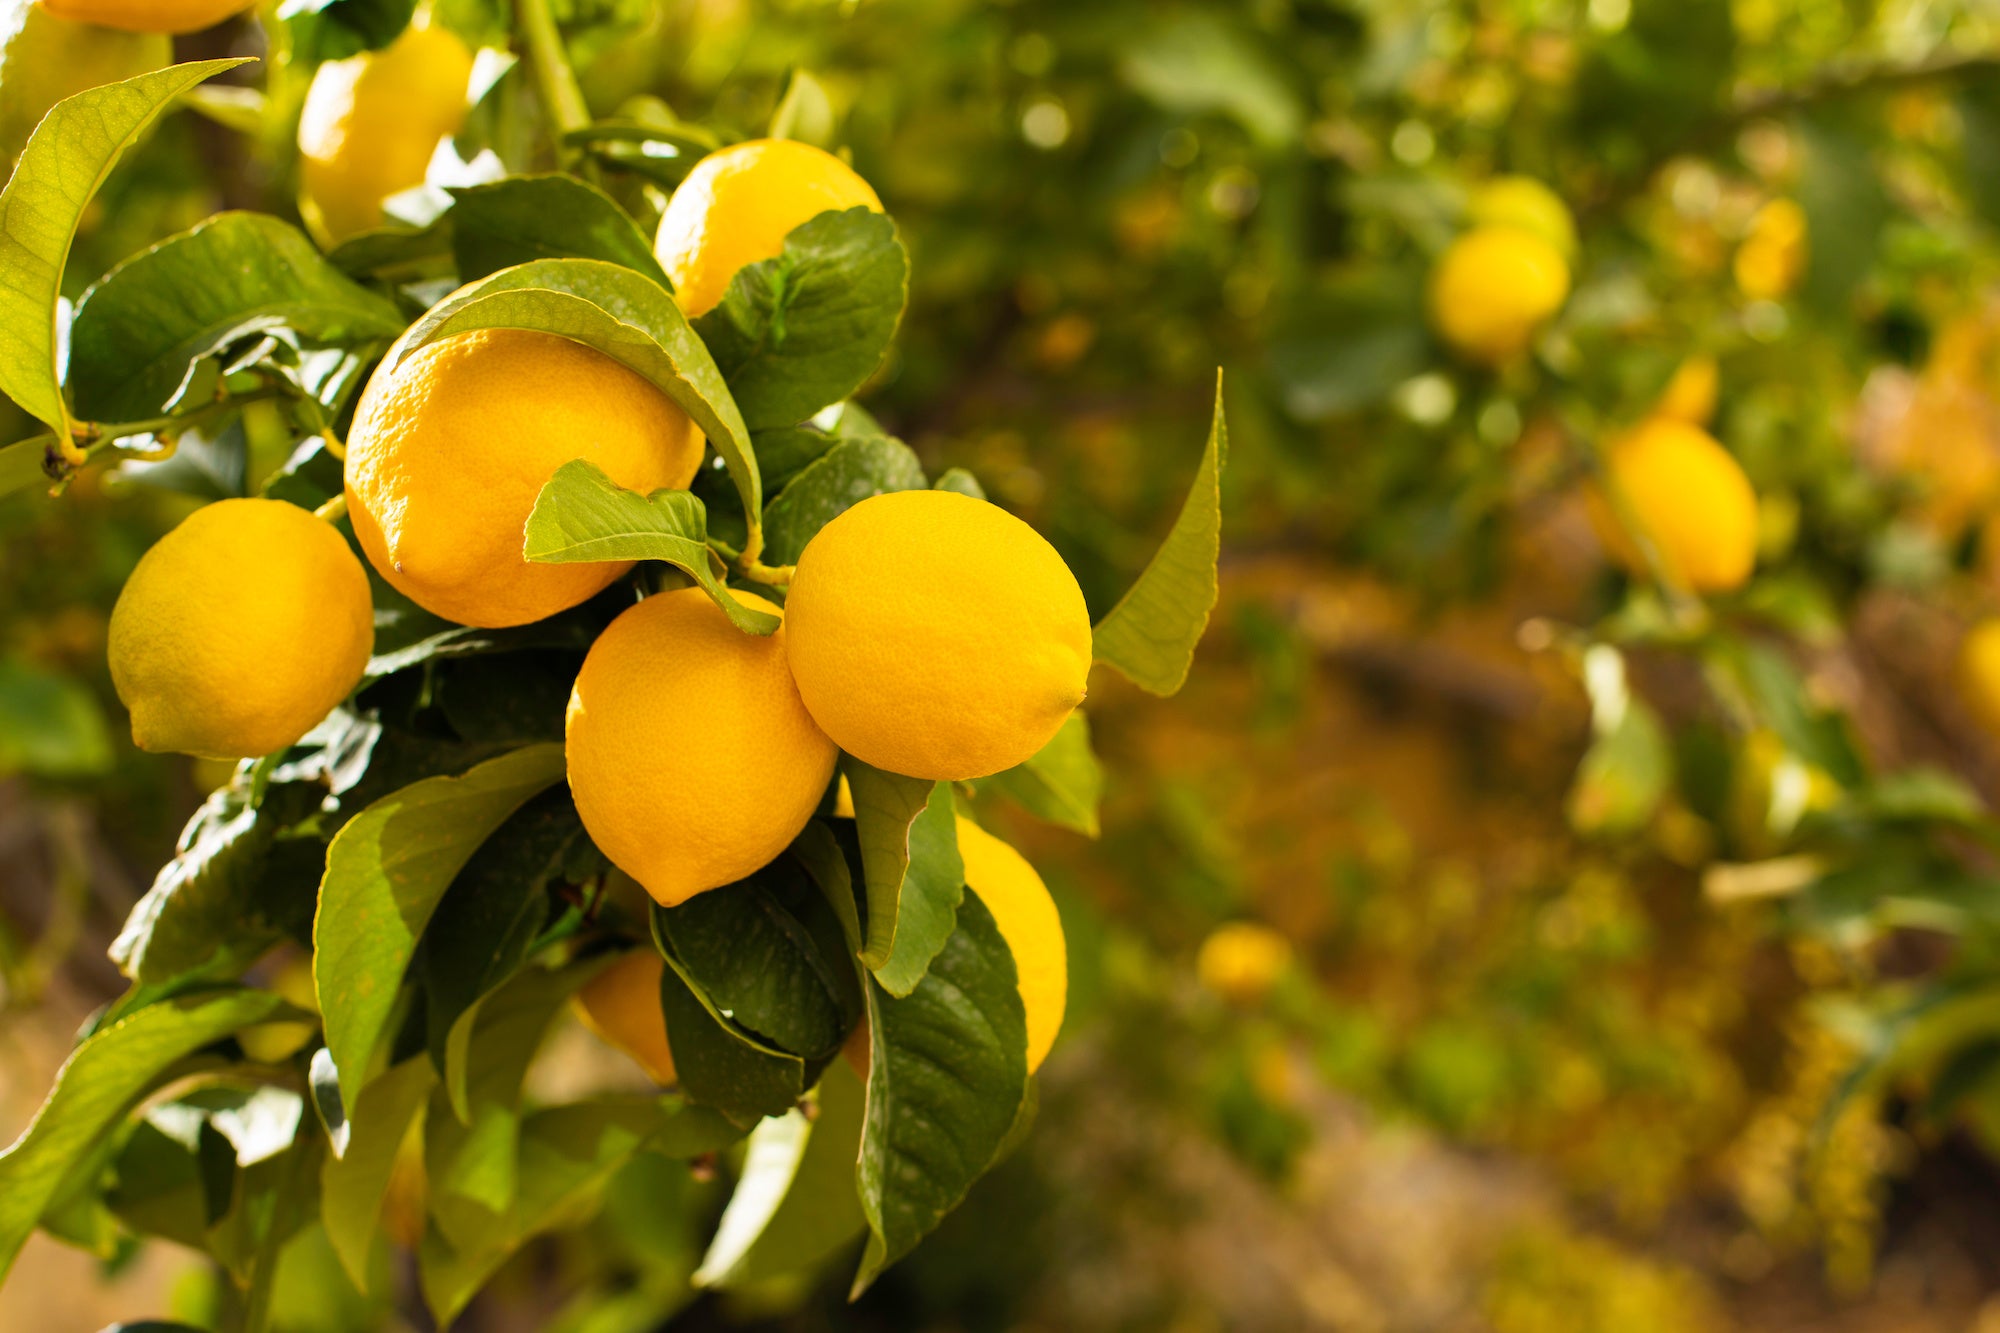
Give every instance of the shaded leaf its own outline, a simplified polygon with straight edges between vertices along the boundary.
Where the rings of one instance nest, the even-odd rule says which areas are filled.
[[[667,963],[661,982],[662,1010],[681,1088],[690,1101],[712,1108],[746,1128],[765,1116],[784,1114],[807,1089],[805,1061],[766,1043],[734,1024],[700,991],[677,958],[663,948]],[[657,908],[654,915],[656,940],[662,938]]]
[[[1028,760],[987,780],[983,785],[1006,794],[1038,818],[1095,838],[1099,833],[1098,810],[1104,784],[1104,774],[1091,745],[1089,724],[1083,711],[1073,711],[1052,740]]]
[[[842,756],[842,772],[847,776],[854,804],[868,906],[866,940],[861,957],[885,989],[896,995],[908,995],[952,932],[963,891],[965,869],[957,847],[955,813],[951,785],[885,773],[849,756]]]
[[[775,564],[794,564],[812,537],[826,524],[862,500],[887,492],[924,489],[928,484],[920,462],[905,444],[890,437],[876,436],[841,440],[815,461],[804,467],[767,508],[765,515],[766,559]]]
[[[51,778],[80,778],[104,774],[112,764],[110,732],[96,697],[79,682],[18,660],[0,658],[0,776],[22,773]]]
[[[645,275],[665,288],[671,287],[645,236],[610,196],[587,182],[566,174],[511,176],[495,182],[451,189],[453,246],[461,279],[473,281],[515,264],[546,258],[586,258],[615,263]]]
[[[384,1072],[362,1089],[355,1115],[348,1119],[343,1152],[326,1156],[321,1167],[321,1217],[328,1240],[348,1276],[359,1290],[367,1291],[369,1262],[398,1152],[436,1081],[435,1069],[426,1058],[412,1058]]]

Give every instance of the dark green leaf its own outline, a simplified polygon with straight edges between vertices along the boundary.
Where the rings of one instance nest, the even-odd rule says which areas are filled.
[[[778,628],[779,618],[737,602],[718,576],[713,554],[706,545],[706,518],[702,502],[688,491],[661,490],[645,495],[619,487],[590,462],[577,458],[559,468],[542,489],[526,524],[524,554],[531,561],[555,563],[656,559],[668,562],[694,578],[741,631],[767,636]]]
[[[667,288],[668,280],[638,227],[606,193],[572,175],[513,176],[495,182],[449,190],[455,201],[451,212],[455,253],[461,279],[470,282],[515,264],[546,258],[580,258],[601,260],[631,268]]]
[[[766,561],[777,564],[794,564],[810,540],[824,525],[862,500],[887,492],[924,489],[928,484],[919,460],[905,444],[892,438],[882,436],[842,440],[800,472],[772,502],[765,513]]]
[[[309,344],[388,343],[400,334],[406,322],[393,303],[353,282],[324,260],[306,235],[278,219],[257,213],[226,211],[122,263],[94,285],[80,301],[72,327],[67,382],[79,417],[112,422],[148,418],[165,410],[196,363],[252,333],[272,329],[291,329]]]
[[[790,233],[780,256],[745,266],[733,278],[721,304],[695,322],[752,430],[791,426],[853,393],[875,372],[898,326],[907,295],[908,260],[892,222],[883,214],[864,207],[820,214]]]
[[[661,1000],[670,1046],[683,1093],[695,1104],[712,1108],[746,1128],[765,1116],[784,1114],[806,1090],[806,1069],[804,1060],[764,1043],[729,1020],[695,986],[676,958],[668,953],[661,983]],[[661,930],[655,910],[656,937]]]
[[[1025,1016],[1012,955],[985,905],[969,891],[959,913],[958,926],[915,991],[900,999],[871,984],[868,988],[871,1052],[866,1118],[857,1177],[871,1236],[852,1290],[857,1295],[930,1232],[999,1156],[1014,1130],[1027,1088]]]
[[[1217,567],[1220,545],[1220,477],[1227,458],[1228,439],[1219,378],[1211,431],[1196,477],[1176,523],[1136,583],[1094,629],[1093,655],[1148,691],[1165,697],[1179,691],[1218,596]]]
[[[60,435],[68,432],[71,418],[60,387],[56,329],[62,275],[81,216],[122,154],[179,95],[213,75],[247,62],[240,59],[188,63],[82,92],[57,104],[36,127],[0,197],[0,391]]]
[[[563,777],[563,748],[549,744],[527,747],[482,763],[460,777],[433,777],[378,800],[344,826],[330,845],[314,933],[314,972],[328,1048],[332,1053],[344,1102],[351,1105],[368,1076],[370,1061],[383,1037],[405,971],[426,924],[452,880],[484,839],[524,802]]]
[[[840,763],[852,793],[864,871],[869,920],[862,960],[893,995],[907,995],[922,978],[931,961],[952,932],[963,890],[964,868],[957,846],[954,802],[950,785],[885,773],[846,755]]]
[[[775,496],[800,472],[835,446],[842,437],[808,425],[782,427],[758,432],[753,435],[753,443],[766,490]]]

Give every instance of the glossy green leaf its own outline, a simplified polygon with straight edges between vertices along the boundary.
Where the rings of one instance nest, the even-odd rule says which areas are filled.
[[[121,155],[178,96],[205,79],[247,62],[234,58],[184,64],[82,92],[57,104],[37,126],[0,197],[0,391],[60,435],[68,432],[71,418],[61,390],[56,325],[62,275],[81,216]]]
[[[661,1001],[670,1046],[683,1093],[695,1104],[711,1108],[746,1128],[766,1116],[783,1114],[806,1092],[806,1061],[763,1041],[734,1023],[701,991],[676,957],[667,951],[661,986]],[[655,910],[655,939],[665,938]]]
[[[291,1008],[277,995],[257,990],[233,989],[203,992],[165,1000],[137,1010],[89,1037],[69,1056],[32,1124],[0,1156],[0,1277],[4,1275],[75,1161],[92,1149],[132,1105],[187,1056],[243,1028],[287,1013]]]
[[[695,322],[752,430],[791,426],[853,393],[874,373],[895,334],[907,297],[908,259],[889,217],[865,207],[820,214],[788,234],[780,256],[744,266],[732,279],[722,302]]]
[[[523,328],[565,336],[599,350],[653,383],[688,412],[726,463],[748,514],[761,513],[762,488],[746,424],[710,353],[668,292],[651,279],[619,265],[588,259],[550,259],[521,264],[462,287],[432,308],[391,352],[392,362],[440,339],[487,327]]]
[[[857,1295],[934,1228],[999,1156],[1016,1126],[1027,1088],[1025,1015],[1012,956],[992,917],[975,893],[967,892],[956,929],[922,981],[907,997],[898,998],[873,985],[868,988],[871,1053],[866,1118],[856,1178],[871,1234],[853,1289]]]
[[[905,444],[893,438],[879,436],[843,440],[801,470],[775,498],[765,512],[766,561],[777,564],[794,564],[812,537],[826,524],[862,500],[887,492],[924,489],[928,483],[918,458]]]
[[[885,773],[845,755],[841,767],[848,780],[854,804],[868,906],[866,939],[861,958],[891,995],[908,995],[952,933],[964,886],[964,869],[957,845],[954,802],[950,785]]]
[[[694,1279],[697,1286],[722,1289],[745,1288],[775,1277],[808,1271],[867,1231],[855,1175],[865,1111],[865,1088],[844,1059],[829,1064],[815,1094],[817,1117],[809,1120],[798,1109],[761,1123],[752,1133],[738,1182]]]
[[[194,365],[249,334],[270,329],[292,329],[307,345],[388,343],[401,333],[407,322],[392,301],[356,284],[326,261],[308,236],[277,218],[249,212],[224,212],[125,261],[92,286],[79,302],[71,331],[67,383],[77,414],[85,420],[124,421],[156,416],[170,406]]]
[[[461,279],[470,282],[512,265],[547,258],[585,258],[615,263],[645,275],[666,289],[670,285],[648,242],[631,218],[603,191],[572,175],[510,176],[491,183],[450,189],[453,244]]]
[[[454,877],[486,837],[527,800],[561,778],[565,768],[560,745],[546,744],[522,748],[478,765],[459,777],[433,777],[381,798],[345,825],[331,843],[314,929],[314,977],[328,1045],[338,1069],[338,1083],[345,1102],[351,1106],[369,1074],[369,1064],[384,1034],[405,971],[434,909]]]
[[[687,491],[659,490],[646,495],[619,487],[590,462],[577,458],[559,468],[542,489],[525,527],[524,557],[535,562],[560,563],[656,559],[668,562],[694,578],[741,631],[758,635],[774,633],[779,618],[737,602],[718,575],[715,557],[706,544],[706,514],[700,499]]]
[[[330,1152],[321,1165],[321,1217],[331,1246],[356,1289],[367,1291],[369,1262],[398,1152],[437,1080],[431,1061],[418,1056],[400,1063],[363,1087],[355,1113],[348,1120],[344,1150],[337,1156]]]
[[[982,784],[1009,796],[1037,817],[1093,838],[1099,834],[1099,808],[1105,777],[1091,745],[1089,722],[1081,709],[1072,713],[1052,740],[1026,762],[992,777]]]
[[[1093,655],[1149,692],[1164,696],[1176,693],[1185,680],[1195,651],[1218,597],[1217,566],[1220,547],[1220,477],[1227,458],[1228,439],[1219,378],[1211,431],[1195,480],[1173,528],[1135,584],[1094,629]]]

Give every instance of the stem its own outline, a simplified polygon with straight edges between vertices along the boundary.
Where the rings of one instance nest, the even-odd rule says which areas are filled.
[[[565,167],[574,161],[582,150],[564,141],[566,135],[587,125],[591,120],[583,94],[572,69],[560,33],[545,0],[517,0],[517,20],[540,91],[555,124],[558,153]]]
[[[347,501],[344,493],[336,495],[314,510],[314,516],[330,523],[336,523],[347,514]]]
[[[794,565],[773,566],[766,565],[757,560],[745,558],[741,563],[741,571],[747,579],[770,586],[785,586],[789,584],[795,571]]]

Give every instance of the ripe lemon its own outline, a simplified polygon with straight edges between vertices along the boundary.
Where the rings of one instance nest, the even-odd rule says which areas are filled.
[[[1630,511],[1630,517],[1643,528],[1670,577],[1698,592],[1728,591],[1747,580],[1756,561],[1759,505],[1750,481],[1732,455],[1703,430],[1685,422],[1654,417],[1613,443],[1607,452],[1606,467]],[[1648,572],[1646,560],[1605,498],[1597,494],[1591,508],[1599,533],[1615,557],[1636,575]]]
[[[1454,241],[1433,268],[1428,294],[1432,321],[1440,336],[1463,357],[1484,364],[1500,364],[1525,351],[1534,333],[1560,309],[1569,291],[1569,268],[1560,250],[1542,236],[1513,225],[1477,226]]]
[[[1574,221],[1567,204],[1543,182],[1525,175],[1511,175],[1493,178],[1474,189],[1469,201],[1469,213],[1475,225],[1512,227],[1538,235],[1555,247],[1566,259],[1573,258],[1578,250],[1578,239]]]
[[[651,383],[593,348],[554,335],[520,330],[487,329],[446,338],[399,360],[393,352],[376,371],[362,396],[349,437],[345,473],[350,516],[362,547],[383,577],[422,607],[463,624],[493,628],[528,623],[580,603],[613,582],[631,566],[619,563],[531,564],[521,556],[525,524],[541,488],[564,462],[587,458],[619,485],[640,491],[685,487],[699,467],[704,437],[683,411]]]
[[[1961,643],[1956,666],[1958,688],[1965,703],[1977,721],[1993,735],[2000,736],[2000,618],[1987,618],[1966,633]]]
[[[260,756],[287,748],[320,721],[359,681],[373,646],[373,611],[367,574],[337,530],[302,508],[272,499],[228,499],[198,509],[145,553],[121,592],[109,625],[108,659],[114,687],[131,714],[133,739],[140,748],[219,758]]]
[[[672,907],[701,892],[740,880],[775,858],[806,825],[832,777],[837,752],[802,704],[786,663],[787,627],[766,638],[740,633],[704,592],[691,588],[651,596],[620,615],[594,643],[576,680],[565,720],[569,782],[581,820],[600,850],[662,904]],[[779,609],[755,595],[737,593],[739,601],[776,614]]]
[[[675,191],[660,221],[654,251],[673,282],[678,302],[690,319],[706,312],[722,300],[732,276],[745,265],[778,256],[789,233],[818,214],[863,206],[880,212],[881,204],[873,189],[843,161],[821,149],[798,141],[765,139],[739,143],[704,157]]]
[[[256,0],[38,0],[41,7],[60,19],[137,33],[174,35],[192,33],[211,27],[234,15],[252,7]]]
[[[1801,207],[1790,199],[1775,199],[1761,208],[1752,220],[1750,230],[1733,259],[1733,273],[1740,289],[1754,300],[1778,300],[1790,292],[1803,273],[1807,258],[1807,220]]]
[[[1255,922],[1231,922],[1218,927],[1205,938],[1196,956],[1196,973],[1203,987],[1233,1003],[1253,1006],[1266,998],[1292,960],[1290,941],[1269,927]]]
[[[1059,915],[1046,886],[1032,866],[1016,849],[961,815],[956,819],[959,850],[964,863],[965,880],[992,914],[1015,962],[1027,1022],[1027,1065],[1029,1074],[1036,1072],[1053,1045],[1064,1015],[1067,988],[1066,947]]]
[[[0,174],[12,163],[41,119],[56,103],[85,89],[134,77],[172,63],[171,45],[162,35],[119,32],[84,24],[67,22],[31,0],[0,0]]]
[[[422,183],[440,140],[457,132],[466,115],[466,95],[474,58],[458,38],[442,27],[415,24],[384,49],[322,64],[316,71],[302,109],[297,141],[301,159],[301,214],[322,245],[383,224],[383,200]]]
[[[1056,551],[1026,523],[985,501],[946,491],[905,491],[868,498],[837,517],[810,540],[798,561],[787,604],[788,653],[801,696],[817,723],[842,749],[879,769],[920,778],[961,781],[1009,769],[1041,750],[1084,697],[1091,656],[1091,627],[1081,590]]]
[[[1689,357],[1678,366],[1654,408],[1654,415],[1680,421],[1703,428],[1712,420],[1716,409],[1719,390],[1719,367],[1714,357],[1699,354]]]
[[[583,1022],[603,1040],[629,1055],[661,1086],[671,1086],[678,1082],[659,997],[665,962],[650,946],[630,951],[598,973],[577,994],[576,1005]]]

